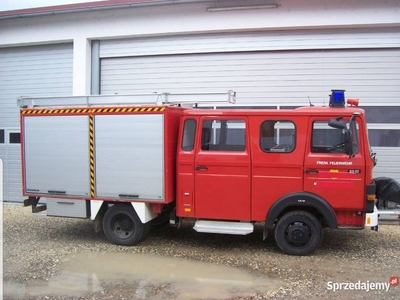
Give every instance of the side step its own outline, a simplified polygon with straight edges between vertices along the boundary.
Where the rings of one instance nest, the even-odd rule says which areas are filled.
[[[249,234],[253,232],[254,228],[253,224],[249,223],[236,222],[220,221],[199,220],[195,222],[194,230],[198,232],[211,233],[227,234],[240,235],[245,235]]]

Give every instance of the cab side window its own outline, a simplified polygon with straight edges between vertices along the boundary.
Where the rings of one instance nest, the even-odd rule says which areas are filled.
[[[295,149],[295,142],[296,130],[295,125],[293,122],[286,120],[266,120],[261,124],[260,131],[260,145],[261,149],[265,152],[282,152],[286,153],[291,152]]]
[[[313,127],[311,143],[312,143],[311,148],[311,152],[316,153],[345,153],[345,136],[344,131],[339,129],[333,128],[328,125],[328,121],[313,121]]]
[[[196,121],[192,119],[186,119],[184,123],[183,137],[182,140],[181,149],[184,151],[191,151],[194,149],[194,145],[196,128]]]
[[[202,124],[201,150],[209,151],[245,151],[246,147],[246,124],[244,120],[204,120]]]

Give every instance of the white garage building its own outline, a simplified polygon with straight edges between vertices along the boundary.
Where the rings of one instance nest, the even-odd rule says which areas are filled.
[[[36,96],[173,92],[185,93],[237,91],[237,106],[286,108],[307,105],[309,100],[317,105],[326,103],[331,89],[345,89],[347,97],[360,98],[361,106],[367,111],[369,132],[372,148],[377,152],[378,162],[374,176],[390,176],[400,181],[400,0],[347,0],[325,1],[316,0],[236,1],[152,0],[111,0],[99,2],[0,12],[0,157],[4,163],[4,200],[22,202],[19,141],[19,109],[15,103],[19,96]]]

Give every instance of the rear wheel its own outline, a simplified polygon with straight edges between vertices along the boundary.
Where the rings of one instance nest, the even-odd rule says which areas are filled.
[[[275,228],[275,239],[280,249],[287,254],[296,255],[308,255],[314,252],[320,244],[322,240],[322,228],[320,223],[314,215],[304,211],[292,211],[283,215],[278,221]]]
[[[136,244],[140,242],[145,236],[148,232],[149,224],[143,224],[140,220],[131,204],[115,204],[107,210],[104,216],[103,221],[103,229],[105,234],[109,241],[115,244],[120,245],[131,246]]]

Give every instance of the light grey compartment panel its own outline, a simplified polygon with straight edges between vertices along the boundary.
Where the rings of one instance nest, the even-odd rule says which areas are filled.
[[[163,115],[105,115],[103,116],[95,116],[95,144],[96,166],[96,192],[98,197],[117,198],[135,198],[157,200],[163,201],[164,197],[163,178],[164,169],[163,165]]]
[[[76,200],[54,199],[47,199],[46,203],[47,207],[47,215],[50,216],[70,217],[81,218],[88,218],[87,201],[83,200]]]
[[[27,193],[42,194],[54,194],[54,191],[64,195],[85,196],[89,196],[90,187],[89,182],[89,163],[88,116],[33,116],[24,118],[25,176],[26,183],[25,187]]]

